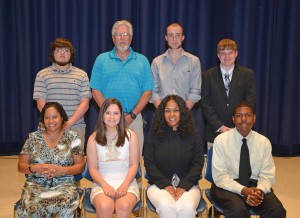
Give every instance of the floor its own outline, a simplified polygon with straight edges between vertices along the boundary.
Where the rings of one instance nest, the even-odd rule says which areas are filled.
[[[300,182],[300,157],[273,157],[276,165],[276,183],[273,188],[276,194],[283,204],[287,211],[287,218],[295,218],[300,217],[300,190],[299,186]],[[23,174],[17,172],[17,168],[18,156],[0,156],[0,176],[1,174],[0,183],[0,218],[13,218],[13,206],[16,201],[20,198],[21,191],[25,178]],[[200,182],[200,188],[210,188],[210,183],[203,179]],[[91,187],[92,183],[84,179],[80,182],[82,187]],[[148,218],[157,218],[157,215],[151,212],[148,213]],[[97,217],[96,215],[88,214],[87,218]],[[146,181],[143,181],[143,186],[146,187]]]

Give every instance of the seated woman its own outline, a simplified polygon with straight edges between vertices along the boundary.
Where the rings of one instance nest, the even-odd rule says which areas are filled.
[[[174,218],[178,217],[187,218],[195,217],[197,207],[201,198],[200,191],[198,187],[198,181],[201,175],[204,161],[203,154],[203,143],[196,129],[190,113],[183,99],[176,95],[169,95],[164,98],[155,112],[152,122],[151,129],[144,144],[144,159],[146,171],[149,177],[149,181],[150,186],[147,190],[148,197],[155,207],[160,218]]]
[[[92,203],[96,209],[97,217],[107,217],[111,218],[115,210],[117,217],[129,217],[133,208],[139,199],[139,189],[135,177],[137,173],[139,162],[139,148],[137,136],[132,130],[125,128],[125,120],[123,110],[120,102],[116,99],[110,98],[112,99],[106,99],[100,109],[99,115],[94,133],[89,137],[87,148],[87,157],[89,173],[94,181],[94,185],[92,189],[90,198]]]
[[[18,165],[18,171],[27,175],[21,198],[22,204],[18,209],[18,217],[55,217],[55,216],[68,218],[74,216],[74,210],[79,206],[79,195],[77,191],[76,182],[73,175],[81,173],[84,169],[84,161],[83,150],[81,147],[81,141],[79,136],[76,132],[63,130],[63,125],[68,119],[66,113],[61,105],[56,102],[47,102],[43,108],[40,115],[40,121],[44,128],[30,134],[24,145],[20,154]]]

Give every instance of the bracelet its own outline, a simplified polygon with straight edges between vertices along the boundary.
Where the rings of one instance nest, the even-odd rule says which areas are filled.
[[[34,173],[31,168],[34,164],[30,164],[28,168],[31,173]]]

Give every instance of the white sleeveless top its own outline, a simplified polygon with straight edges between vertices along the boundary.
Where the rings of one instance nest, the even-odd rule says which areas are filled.
[[[104,178],[104,180],[116,190],[123,182],[128,174],[129,168],[129,160],[130,156],[129,149],[129,141],[125,136],[125,142],[123,146],[117,147],[115,146],[117,139],[113,141],[106,146],[103,146],[99,144],[96,144],[98,161],[98,167],[100,175]],[[136,195],[137,199],[139,199],[139,192],[137,182],[135,177],[129,186],[128,191]],[[94,182],[94,186],[92,190],[90,198],[93,203],[92,199],[98,194],[103,193],[103,189]],[[127,131],[130,138],[130,130],[127,130]]]

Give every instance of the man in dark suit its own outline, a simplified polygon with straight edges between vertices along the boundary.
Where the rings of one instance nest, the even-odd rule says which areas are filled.
[[[223,39],[218,43],[217,50],[217,55],[220,61],[220,65],[214,67],[202,73],[202,89],[201,94],[202,98],[201,102],[203,109],[204,116],[207,122],[205,136],[204,137],[208,144],[208,148],[211,147],[215,137],[221,133],[225,132],[233,128],[232,117],[236,104],[243,100],[248,101],[254,108],[255,104],[255,78],[254,71],[245,67],[239,65],[235,62],[238,55],[238,51],[236,42],[230,39]]]

